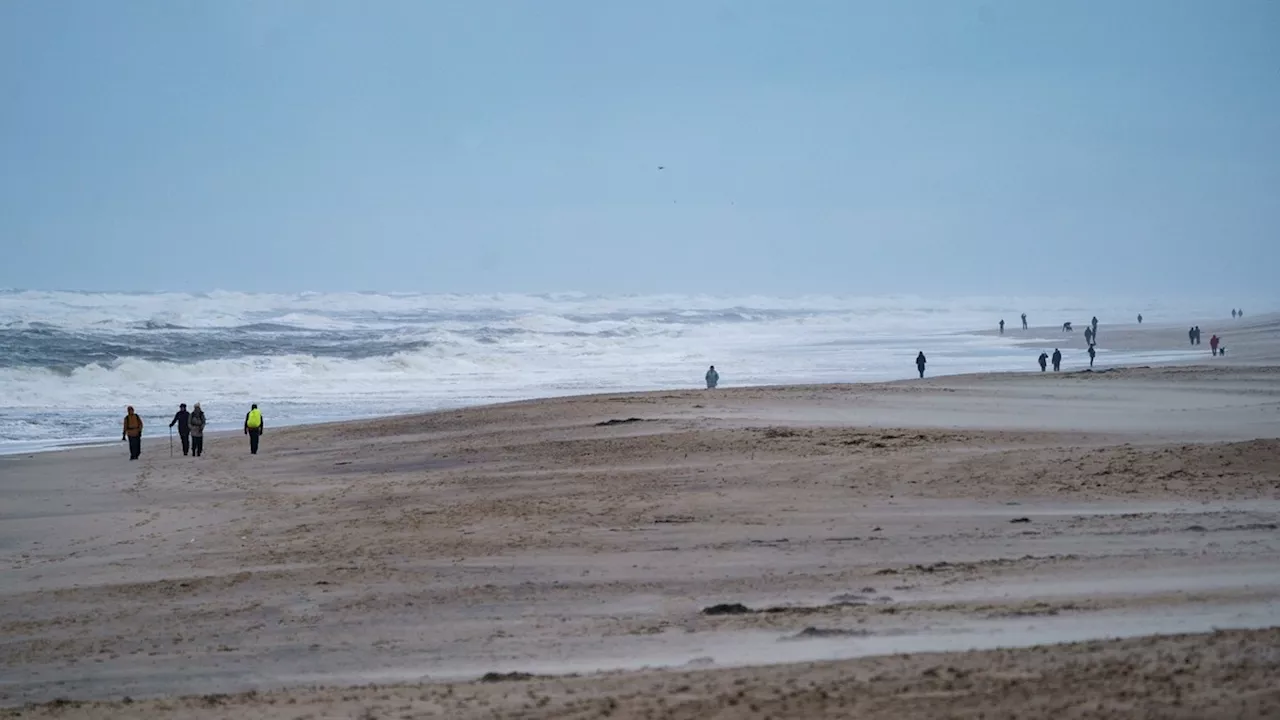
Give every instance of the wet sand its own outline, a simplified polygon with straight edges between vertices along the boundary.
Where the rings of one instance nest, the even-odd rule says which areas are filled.
[[[1153,358],[1175,358],[1160,363],[1203,363],[1215,366],[1247,366],[1280,362],[1276,340],[1280,333],[1280,314],[1273,313],[1232,319],[1228,312],[1225,317],[1193,318],[1175,323],[1149,319],[1138,325],[1135,318],[1116,323],[1099,320],[1096,368],[1110,367],[1111,352],[1123,352],[1128,357],[1149,355]],[[1060,324],[1055,326],[1034,325],[1023,331],[1017,318],[1007,324],[1003,336],[1028,349],[1027,370],[1036,370],[1035,360],[1041,350],[1051,354],[1056,347],[1064,354],[1063,370],[1078,370],[1088,367],[1087,344],[1084,338],[1087,317],[1075,323],[1073,333],[1063,333]],[[1212,355],[1209,340],[1215,334],[1219,336],[1227,353],[1219,358]],[[1192,346],[1188,337],[1188,330],[1193,324],[1201,328],[1201,344]],[[989,330],[978,334],[998,337],[998,330]]]
[[[124,445],[0,459],[0,703],[27,717],[789,717],[1063,716],[1266,717],[1280,705],[1267,680],[1279,671],[1280,567],[1280,366],[1167,367],[1090,373],[981,375],[873,385],[734,389],[558,399],[385,420],[269,430],[254,458],[240,435],[211,437],[204,458],[168,458],[167,437],[146,442],[142,461],[129,464]],[[473,682],[488,672],[582,677]]]

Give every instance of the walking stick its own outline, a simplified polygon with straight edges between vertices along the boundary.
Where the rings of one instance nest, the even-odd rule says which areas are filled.
[[[169,431],[169,442],[170,456],[173,457],[173,430],[171,425]]]

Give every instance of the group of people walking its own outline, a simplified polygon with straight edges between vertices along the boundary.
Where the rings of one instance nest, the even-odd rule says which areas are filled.
[[[1087,354],[1089,358],[1089,367],[1093,368],[1096,361],[1099,319],[1094,315],[1084,330],[1084,335],[1087,345]],[[1042,352],[1037,359],[1041,371],[1046,372],[1051,363],[1055,372],[1060,372],[1063,356],[1061,350],[1055,348],[1051,355],[1047,352]],[[1209,342],[1213,356],[1225,355],[1226,349],[1217,335],[1213,335]],[[917,371],[920,378],[924,378],[927,362],[927,358],[921,350],[917,355],[915,361]],[[719,375],[712,365],[706,374],[707,388],[711,389],[716,387],[719,381]],[[1200,327],[1194,326],[1189,331],[1189,338],[1192,345],[1200,344]],[[1026,313],[1022,313],[1020,317],[1023,330],[1028,329],[1028,321]],[[1000,334],[1004,334],[1006,322],[1000,318],[998,325]],[[1243,310],[1233,309],[1231,314],[1235,318],[1243,317]],[[1068,322],[1063,324],[1063,332],[1070,332],[1073,324]],[[1136,319],[1140,325],[1145,318],[1139,313]]]
[[[169,424],[169,428],[177,428],[183,456],[201,457],[203,453],[203,437],[207,419],[199,403],[194,404],[192,411],[188,412],[186,403],[180,403],[178,410]],[[129,406],[123,421],[123,430],[122,439],[129,442],[130,460],[137,460],[141,454],[141,442],[144,426],[144,422],[133,406]],[[264,423],[262,414],[257,405],[253,404],[244,421],[244,434],[249,437],[250,453],[257,454]]]
[[[169,425],[170,429],[177,425],[183,456],[188,456],[189,449],[193,456],[198,457],[202,455],[203,447],[203,432],[207,421],[199,403],[195,403],[193,412],[188,412],[186,404],[182,403]]]

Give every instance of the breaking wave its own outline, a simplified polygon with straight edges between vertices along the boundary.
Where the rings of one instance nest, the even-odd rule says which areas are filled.
[[[1002,339],[966,333],[1025,311],[1037,322],[1097,314],[1129,317],[1132,303],[1090,304],[1065,298],[972,298],[946,303],[915,297],[722,297],[671,295],[604,297],[579,294],[481,295],[347,293],[278,295],[227,292],[120,294],[0,290],[0,451],[112,437],[122,408],[131,403],[143,414],[164,416],[180,402],[201,402],[215,427],[234,427],[249,402],[259,402],[275,424],[424,410],[482,402],[573,393],[697,385],[707,364],[718,365],[725,385],[894,379],[912,374],[915,351],[925,349],[952,372],[1014,369],[1026,365],[1026,354]]]

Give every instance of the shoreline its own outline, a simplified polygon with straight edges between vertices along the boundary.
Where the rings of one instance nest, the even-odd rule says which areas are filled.
[[[1232,322],[1232,333],[1225,335],[1230,352],[1226,358],[1212,358],[1204,345],[1192,350],[1183,345],[1182,331],[1170,325],[1159,324],[1102,326],[1104,342],[1099,346],[1098,368],[1201,364],[1246,365],[1280,364],[1279,315],[1272,313]],[[1062,347],[1068,371],[1087,366],[1081,332],[1064,335],[1044,326],[1034,326],[1028,331],[1009,329],[1003,336],[994,330],[966,330],[952,333],[956,336],[1002,340],[1006,345],[1027,349],[1026,368],[1010,368],[947,373],[945,360],[936,356],[930,368],[943,371],[928,377],[935,378],[998,372],[1036,372],[1033,350]],[[442,401],[436,410],[443,411],[508,402],[596,394],[600,392],[658,392],[679,390],[675,385],[668,388],[636,388],[618,391],[605,389],[581,392],[565,389],[530,394],[520,398],[485,400],[474,404],[466,398]],[[45,442],[28,440],[12,447],[0,447],[0,457],[61,450],[84,443],[114,443],[114,435],[100,438],[86,437]],[[396,412],[373,412],[355,415],[339,414],[316,421],[309,418],[297,423],[291,419],[275,423],[276,428],[394,416]],[[725,387],[771,387],[780,384],[747,382],[739,385],[731,383]],[[893,382],[889,379],[857,381],[849,384]],[[830,384],[827,380],[818,379],[806,384]],[[217,432],[236,432],[233,425]],[[916,380],[905,373],[898,380]],[[910,358],[903,357],[903,364],[910,367]],[[692,383],[687,388],[696,390],[697,384]],[[1206,341],[1210,333],[1206,325]],[[1113,360],[1113,353],[1121,354]]]
[[[561,401],[577,399],[638,397],[676,393],[708,392],[704,387],[672,387],[666,388],[624,391],[589,391],[571,394],[540,396],[475,404],[443,407],[422,412],[346,417],[304,422],[272,424],[272,430],[290,430],[302,428],[325,427],[435,415],[475,409],[496,408],[533,403]],[[965,379],[986,380],[991,378],[1033,376],[1043,374],[1038,369],[1008,370],[929,375],[924,378],[904,378],[892,380],[839,383],[822,382],[723,386],[711,392],[727,392],[761,390],[818,389],[824,388],[853,390],[886,386],[919,384],[934,380],[960,381]],[[1139,370],[1163,367],[1212,370],[1214,366],[1188,360],[1148,361],[1142,364],[1126,364],[1066,369],[1056,374],[1060,376],[1098,374],[1129,370]],[[123,442],[112,439],[84,439],[63,441],[47,447],[16,449],[0,448],[0,457],[35,456],[73,451],[84,448],[114,447]],[[1220,367],[1248,369],[1271,367],[1270,361],[1232,359],[1230,363],[1221,363]],[[205,438],[239,436],[239,432],[233,429],[206,431]],[[148,435],[144,439],[157,442]]]

